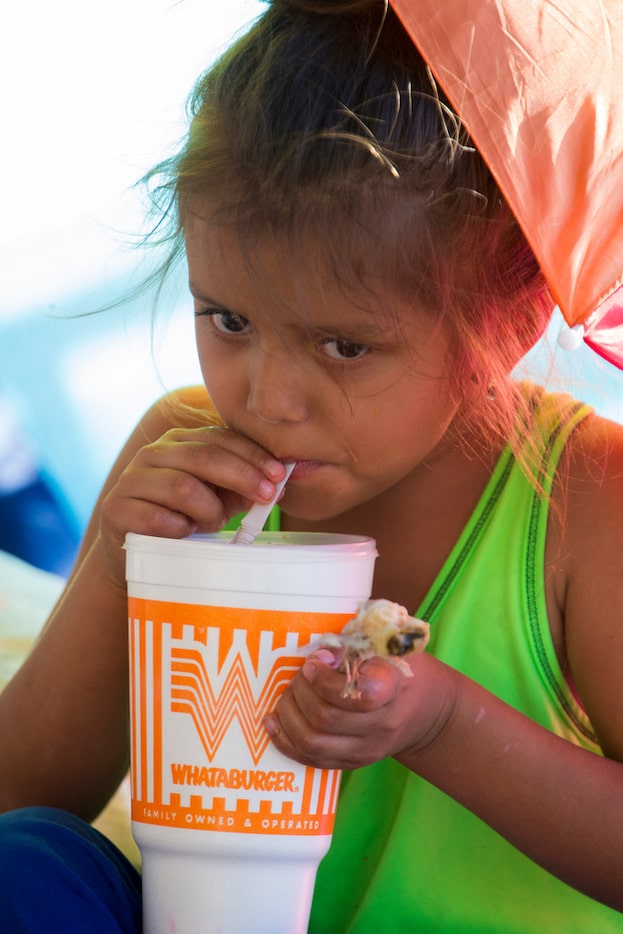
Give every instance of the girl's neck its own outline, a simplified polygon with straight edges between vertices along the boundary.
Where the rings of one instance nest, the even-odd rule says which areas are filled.
[[[284,515],[282,519],[283,530],[318,531],[371,536],[376,539],[379,555],[376,565],[373,595],[402,603],[413,613],[426,595],[468,521],[484,490],[501,452],[501,447],[485,455],[469,455],[464,446],[450,445],[445,450],[438,452],[433,463],[424,464],[397,484],[374,499],[331,519],[318,522],[297,520]]]

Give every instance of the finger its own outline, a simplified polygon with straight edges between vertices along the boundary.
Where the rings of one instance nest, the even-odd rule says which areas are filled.
[[[357,750],[351,754],[352,741],[349,737],[339,736],[328,736],[296,731],[291,734],[284,723],[280,714],[274,713],[265,718],[264,725],[275,747],[284,755],[305,765],[323,769],[352,769],[364,764],[361,760],[361,744],[357,741]]]
[[[229,490],[224,490],[207,483],[189,471],[167,467],[143,470],[130,477],[127,488],[120,487],[121,495],[126,499],[131,499],[143,503],[147,509],[151,507],[156,521],[165,513],[182,515],[199,528],[210,531],[219,528],[232,516],[250,507],[252,500]]]
[[[247,508],[255,502],[262,503],[269,502],[275,497],[277,486],[264,470],[271,462],[263,452],[260,468],[236,450],[238,438],[220,438],[206,441],[186,432],[181,436],[172,433],[140,451],[128,473],[134,470],[166,470],[178,472],[160,476],[157,483],[169,484],[172,495],[162,503],[187,513],[189,505],[194,505],[197,519],[201,522],[213,523],[211,508],[215,503],[197,486],[197,481],[217,495],[228,518]],[[285,476],[285,468],[281,463],[274,461],[280,469],[272,474]],[[150,498],[154,496],[153,490],[146,495]],[[166,488],[162,493],[167,496]]]
[[[110,528],[121,542],[128,530],[141,534],[172,538],[182,538],[199,530],[200,525],[192,516],[181,510],[172,508],[160,503],[137,497],[115,495],[115,491],[103,501],[101,509],[101,519],[103,526]],[[211,530],[215,531],[223,525],[218,516],[221,511],[218,507],[214,512],[215,517]],[[203,531],[209,531],[207,526]]]
[[[130,511],[129,504],[133,502],[133,529],[149,534],[165,534],[175,537],[188,534],[191,529],[210,531],[220,528],[230,517],[248,509],[253,502],[270,500],[275,495],[275,486],[257,466],[245,458],[255,456],[263,467],[270,468],[271,457],[255,444],[229,430],[204,428],[192,430],[172,430],[155,442],[142,448],[120,478],[114,493],[114,503],[119,503],[120,521],[127,523]],[[281,463],[275,461],[282,475],[286,470]],[[109,505],[109,515],[114,524],[113,508]]]
[[[173,430],[167,434],[176,445],[178,452],[187,462],[196,463],[197,475],[214,483],[236,491],[250,498],[271,499],[275,493],[275,485],[285,477],[285,466],[257,443],[235,431],[223,427],[211,426],[207,428],[188,430]],[[259,486],[263,483],[263,489],[255,490]]]
[[[290,744],[290,755],[294,749],[298,757],[302,756],[307,761],[316,760],[332,749],[334,757],[345,756],[350,760],[348,750],[356,751],[359,763],[363,746],[367,744],[368,738],[379,726],[377,713],[370,714],[362,713],[356,709],[347,710],[321,700],[301,677],[297,690],[294,684],[282,695],[276,712],[283,741]],[[356,708],[356,702],[349,699],[352,707]]]
[[[403,677],[394,665],[377,656],[365,661],[359,666],[357,676],[357,697],[343,695],[346,684],[346,675],[341,672],[336,672],[319,657],[319,653],[314,653],[305,662],[301,670],[302,677],[312,688],[314,695],[343,711],[370,712],[384,708],[392,703],[396,695],[399,677]],[[299,692],[299,702],[304,705],[309,702],[308,695],[304,689],[304,684],[295,679],[293,689]]]

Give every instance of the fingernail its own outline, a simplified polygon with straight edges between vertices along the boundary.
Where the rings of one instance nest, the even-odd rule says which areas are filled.
[[[281,478],[283,474],[284,464],[277,460],[269,460],[266,465],[266,472],[272,475],[276,478]]]
[[[318,663],[323,664],[335,669],[337,663],[334,654],[327,650],[319,649],[307,658],[302,667],[302,673],[308,681],[313,682],[316,676],[318,668]]]
[[[269,715],[264,718],[263,725],[270,737],[277,733],[277,726],[275,718],[273,715]]]
[[[260,483],[259,490],[262,497],[268,500],[272,498],[275,494],[275,485],[268,480],[262,480]]]
[[[335,655],[331,650],[320,648],[313,652],[310,658],[314,659],[330,667],[335,668],[337,665],[337,660]]]

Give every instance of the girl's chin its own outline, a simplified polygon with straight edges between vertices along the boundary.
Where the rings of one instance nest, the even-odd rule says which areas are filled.
[[[292,530],[296,530],[300,522],[312,532],[315,524],[323,527],[318,530],[327,531],[327,524],[353,509],[360,501],[352,495],[340,495],[336,489],[330,485],[313,484],[312,480],[313,474],[310,472],[307,483],[302,479],[300,484],[294,483],[287,485],[283,496],[279,503],[284,515],[290,520],[288,527]]]

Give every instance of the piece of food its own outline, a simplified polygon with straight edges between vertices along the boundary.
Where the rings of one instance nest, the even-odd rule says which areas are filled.
[[[331,647],[345,649],[340,669],[346,672],[347,680],[343,696],[360,697],[360,692],[357,685],[359,667],[363,661],[374,656],[385,658],[395,665],[409,678],[413,673],[403,657],[409,654],[424,651],[429,639],[429,624],[409,615],[405,607],[385,599],[364,601],[359,607],[357,615],[347,623],[340,634],[323,635],[322,644]]]

